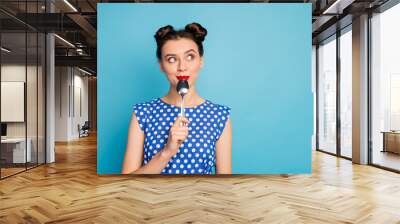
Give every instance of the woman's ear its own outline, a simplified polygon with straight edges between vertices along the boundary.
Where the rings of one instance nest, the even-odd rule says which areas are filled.
[[[163,72],[165,72],[162,64],[160,60],[158,60],[159,66],[160,66],[160,70]]]
[[[200,63],[200,68],[203,68],[204,60],[203,56],[202,58],[201,56]]]

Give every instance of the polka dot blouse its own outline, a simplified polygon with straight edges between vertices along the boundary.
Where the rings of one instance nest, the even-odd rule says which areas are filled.
[[[171,158],[166,167],[162,170],[162,174],[211,174],[216,162],[215,153],[216,143],[223,131],[230,114],[230,107],[219,105],[206,100],[201,104],[191,108],[185,108],[185,115],[189,120],[189,132],[188,136],[176,154]],[[134,105],[134,110],[141,129],[145,133],[144,148],[144,156],[143,165],[147,164],[159,151],[163,149],[168,140],[169,131],[175,120],[180,113],[180,107],[165,103],[160,97],[144,103],[139,103]]]

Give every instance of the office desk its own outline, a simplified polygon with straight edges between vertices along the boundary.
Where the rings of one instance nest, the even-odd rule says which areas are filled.
[[[32,142],[30,138],[27,138],[27,143],[26,152],[25,149],[25,138],[7,138],[5,139],[1,139],[1,153],[2,159],[6,159],[6,163],[20,163],[31,162],[31,148]]]
[[[383,133],[383,151],[381,152],[390,152],[398,154],[400,154],[400,133],[399,131],[395,132],[389,131],[385,131],[380,133]]]

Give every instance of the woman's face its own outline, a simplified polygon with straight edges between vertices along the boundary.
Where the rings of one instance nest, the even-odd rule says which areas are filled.
[[[197,45],[193,40],[186,38],[181,38],[176,40],[168,40],[163,46],[161,50],[161,58],[159,61],[161,70],[166,74],[169,81],[173,86],[176,86],[178,82],[177,76],[189,76],[188,83],[189,83],[189,87],[194,85],[195,81],[197,80],[198,74],[203,65],[203,57],[200,56]]]

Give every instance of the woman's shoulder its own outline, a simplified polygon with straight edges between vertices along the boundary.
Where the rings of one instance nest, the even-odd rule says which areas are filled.
[[[225,104],[222,104],[218,103],[208,100],[207,101],[209,106],[211,110],[217,111],[222,113],[225,114],[229,114],[231,110],[231,107]]]
[[[133,110],[134,108],[135,113],[140,112],[142,112],[141,111],[145,113],[150,111],[159,104],[159,98],[155,98],[153,99],[136,103],[133,106]]]
[[[231,113],[231,107],[224,104],[215,103],[208,100],[209,103],[208,104],[210,109],[209,109],[207,117],[210,116],[210,117],[213,116],[216,118],[217,118],[217,124],[216,124],[218,128],[216,129],[217,131],[217,135],[216,140],[218,140],[222,133],[226,124],[230,117]]]

